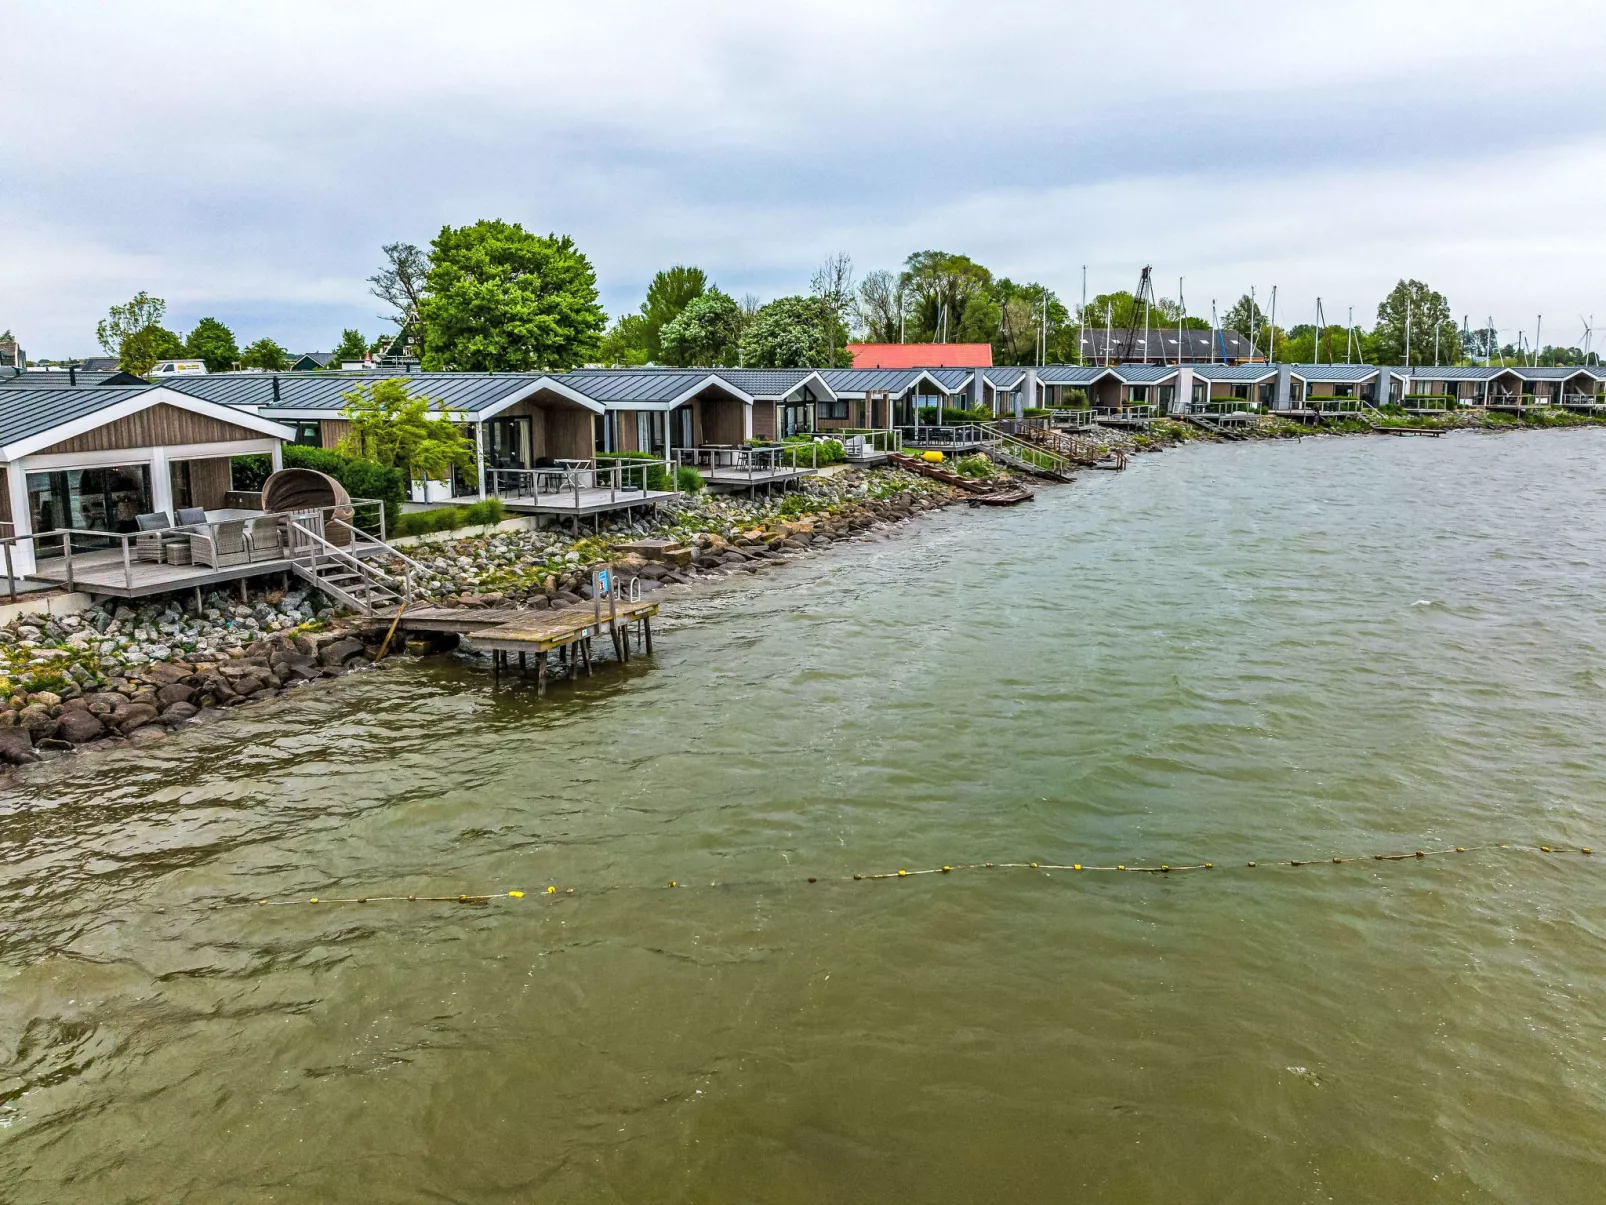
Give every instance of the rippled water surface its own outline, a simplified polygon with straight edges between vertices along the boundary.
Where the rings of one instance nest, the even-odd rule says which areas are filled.
[[[1085,479],[1013,512],[952,512],[673,604],[654,659],[536,696],[449,657],[356,675],[144,749],[51,764],[5,790],[0,810],[0,1199],[42,1201],[953,1201],[1600,1201],[1606,1187],[1606,865],[1495,848],[1418,861],[1273,868],[1265,861],[1504,842],[1606,845],[1599,743],[1606,717],[1606,642],[1600,600],[1606,544],[1605,431],[1189,448]],[[1216,870],[1170,877],[997,869],[854,883],[851,873],[988,860],[1176,864],[1210,859]],[[232,900],[525,890],[495,903],[207,907]]]

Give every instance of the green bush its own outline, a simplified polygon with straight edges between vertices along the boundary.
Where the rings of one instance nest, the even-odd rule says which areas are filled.
[[[845,463],[847,459],[845,449],[841,441],[834,439],[816,439],[811,435],[788,437],[785,444],[806,447],[812,443],[816,449],[813,463],[822,466]],[[797,463],[801,467],[805,467],[811,462],[799,451]]]
[[[618,465],[625,465],[625,471],[621,473],[621,484],[625,487],[634,488],[644,483],[644,488],[655,491],[667,491],[672,489],[668,471],[664,467],[663,458],[647,452],[618,452],[596,457],[596,465],[599,470],[610,469]],[[648,462],[643,469],[632,469],[628,462]]]
[[[325,473],[340,483],[353,498],[377,499],[384,504],[387,531],[397,532],[405,490],[402,470],[395,468],[387,468],[372,461],[349,457],[335,450],[296,445],[286,445],[283,450],[285,467],[302,467]],[[377,531],[377,516],[373,515],[372,508],[361,508],[357,515],[357,527]]]
[[[504,504],[500,498],[493,497],[473,503],[464,508],[464,517],[467,523],[490,526],[502,522],[506,516]]]
[[[694,466],[684,465],[678,468],[676,476],[677,485],[680,492],[688,494],[695,494],[703,491],[705,483],[701,473]]]
[[[255,492],[260,491],[266,479],[272,472],[272,460],[270,455],[264,454],[231,457],[231,490],[245,492]]]
[[[993,421],[994,416],[986,406],[978,406],[967,410],[947,407],[942,407],[940,423],[937,416],[937,407],[920,407],[919,416],[921,425],[937,425],[952,426],[975,422]]]
[[[1023,409],[1023,417],[1031,418],[1044,417],[1048,416],[1052,413],[1051,409],[1039,407],[1027,407]]]

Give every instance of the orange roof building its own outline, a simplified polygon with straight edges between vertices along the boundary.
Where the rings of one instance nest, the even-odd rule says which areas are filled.
[[[855,369],[956,368],[985,368],[993,365],[991,344],[987,343],[944,343],[876,344],[848,344]]]

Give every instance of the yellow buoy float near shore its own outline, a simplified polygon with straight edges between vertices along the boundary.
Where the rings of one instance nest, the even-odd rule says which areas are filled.
[[[941,463],[944,459],[944,455],[941,451],[933,450],[923,452],[921,458],[925,461],[931,463]]]

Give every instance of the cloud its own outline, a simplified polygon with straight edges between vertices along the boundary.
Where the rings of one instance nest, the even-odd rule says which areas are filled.
[[[729,289],[771,296],[801,289],[821,256],[845,248],[865,271],[930,245],[965,251],[1011,276],[1042,280],[1074,299],[1085,262],[1093,288],[1129,287],[1144,262],[1165,282],[1187,275],[1189,301],[1271,287],[1309,309],[1317,293],[1364,316],[1398,276],[1426,277],[1463,309],[1517,325],[1539,310],[1589,312],[1606,253],[1589,201],[1601,178],[1606,122],[1589,92],[1602,41],[1592,9],[1572,2],[1476,7],[1405,0],[1296,6],[1255,3],[1108,5],[831,2],[790,5],[598,3],[176,3],[7,4],[13,54],[0,78],[0,103],[12,115],[0,215],[8,246],[0,312],[34,354],[85,353],[104,309],[143,287],[167,298],[178,326],[209,313],[298,349],[331,346],[343,326],[380,329],[365,283],[386,240],[426,241],[441,226],[492,215],[574,235],[594,261],[611,312],[633,308],[653,270],[695,261]]]

